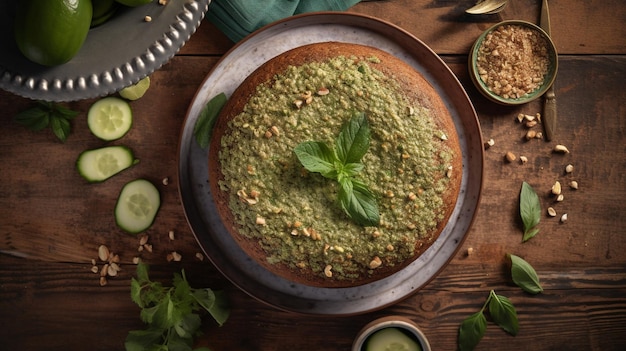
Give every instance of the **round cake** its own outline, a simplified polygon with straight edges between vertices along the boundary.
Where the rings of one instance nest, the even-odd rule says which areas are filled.
[[[335,42],[325,42],[298,47],[271,59],[248,76],[229,98],[219,115],[213,130],[209,152],[210,185],[221,220],[243,251],[271,272],[295,283],[319,287],[346,287],[362,285],[388,276],[402,269],[419,257],[438,237],[450,218],[458,197],[462,175],[461,152],[457,133],[449,112],[434,88],[411,66],[387,52],[368,46]],[[304,145],[314,145],[320,157],[315,159],[332,169],[328,172],[312,170],[297,151]],[[346,140],[358,145],[363,152],[353,159],[344,158]],[[367,221],[358,220],[360,215],[366,217]]]

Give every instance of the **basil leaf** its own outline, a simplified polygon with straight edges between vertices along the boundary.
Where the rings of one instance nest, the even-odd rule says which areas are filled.
[[[506,254],[511,260],[511,273],[513,282],[525,291],[532,294],[537,294],[543,291],[543,289],[539,281],[539,277],[534,269],[528,262],[521,258],[515,255],[511,254]]]
[[[524,227],[523,243],[524,242],[535,236],[539,232],[539,228],[534,228],[539,224],[541,216],[541,208],[539,198],[533,188],[527,183],[523,182],[520,194],[520,213]]]
[[[301,163],[308,171],[321,173],[325,177],[335,179],[337,176],[335,165],[336,157],[332,150],[324,143],[320,142],[314,142],[311,141],[307,142],[303,142],[295,147],[294,152]]]
[[[344,125],[336,141],[336,146],[338,159],[344,164],[354,163],[358,163],[368,150],[370,141],[370,134],[369,125],[364,113],[355,113],[353,117]]]
[[[220,93],[211,99],[202,109],[194,126],[193,133],[198,144],[203,149],[208,147],[214,125],[220,112],[227,101],[227,97],[224,93]]]
[[[57,137],[57,138],[63,142],[65,142],[71,131],[70,121],[61,117],[56,116],[52,116],[50,120],[50,124],[53,132]]]
[[[14,120],[18,123],[33,131],[37,131],[41,130],[45,128],[49,125],[49,113],[45,110],[38,106],[23,111],[14,116]]]
[[[487,322],[482,310],[473,314],[464,320],[459,328],[458,344],[460,351],[471,351],[476,347],[486,332]]]
[[[380,220],[378,207],[375,198],[368,188],[363,184],[355,180],[351,180],[347,177],[344,181],[340,182],[341,187],[340,189],[339,196],[342,206],[349,217],[362,226],[375,226],[379,225]]]
[[[519,327],[517,315],[515,308],[511,302],[506,296],[498,295],[492,290],[490,294],[489,307],[489,312],[493,320],[497,324],[503,329],[512,335],[516,335],[519,331]]]

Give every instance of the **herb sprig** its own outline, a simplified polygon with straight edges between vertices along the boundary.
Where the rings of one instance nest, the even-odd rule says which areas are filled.
[[[17,114],[14,118],[15,121],[29,129],[35,131],[40,131],[50,126],[54,134],[60,141],[65,142],[71,131],[71,126],[70,121],[78,115],[78,112],[71,110],[53,102],[38,101],[36,106],[23,111]]]
[[[220,326],[227,320],[230,312],[225,294],[220,291],[214,291],[210,289],[197,289],[191,288],[185,276],[184,269],[181,274],[175,273],[171,287],[165,287],[161,283],[151,281],[148,275],[148,266],[140,262],[137,267],[137,278],[131,278],[131,299],[141,308],[140,317],[142,321],[148,325],[147,329],[130,331],[125,342],[125,351],[170,350],[191,351],[193,346],[193,338],[199,333],[201,318],[197,311],[204,309],[211,315]],[[199,348],[194,351],[208,351],[208,348]]]
[[[487,320],[485,316],[485,311],[488,310],[490,316],[495,323],[511,335],[516,335],[519,330],[519,326],[516,309],[509,299],[505,296],[499,295],[493,290],[491,290],[487,299],[480,310],[464,320],[459,329],[459,350],[464,351],[473,350],[480,341],[484,335],[487,327]]]
[[[368,121],[364,113],[358,112],[344,125],[336,140],[334,149],[322,142],[308,141],[297,145],[294,151],[300,162],[308,171],[318,173],[327,178],[335,180],[339,183],[340,187],[338,198],[342,208],[348,216],[358,224],[364,226],[377,226],[380,221],[378,206],[374,195],[365,184],[356,178],[359,173],[364,167],[361,160],[368,150],[370,142],[370,131]]]

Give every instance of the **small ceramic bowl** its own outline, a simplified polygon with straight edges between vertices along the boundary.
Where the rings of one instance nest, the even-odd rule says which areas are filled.
[[[476,41],[471,49],[468,61],[470,75],[473,82],[476,87],[485,97],[494,102],[505,105],[518,105],[527,103],[538,98],[544,94],[553,83],[555,79],[558,67],[558,55],[554,44],[547,33],[537,26],[529,22],[517,20],[507,20],[499,23],[491,27],[481,34]],[[502,94],[496,94],[480,76],[478,66],[478,58],[480,49],[487,36],[492,32],[500,27],[509,25],[512,25],[524,27],[535,31],[539,36],[543,38],[547,46],[547,53],[549,62],[547,72],[543,77],[543,83],[532,91],[518,97],[503,97]]]
[[[387,316],[375,320],[367,324],[361,329],[353,343],[351,351],[364,351],[368,341],[368,338],[378,331],[387,328],[395,328],[405,333],[419,344],[423,351],[431,351],[431,348],[427,339],[423,333],[413,321],[407,318],[400,316]]]

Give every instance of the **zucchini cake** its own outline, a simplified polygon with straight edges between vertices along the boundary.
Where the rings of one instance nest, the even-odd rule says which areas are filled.
[[[325,42],[298,47],[273,58],[254,71],[234,92],[221,111],[213,131],[209,155],[210,183],[220,217],[235,240],[247,254],[273,273],[296,283],[319,287],[346,287],[362,285],[389,276],[411,263],[435,241],[450,218],[458,196],[462,173],[461,152],[455,126],[447,109],[433,87],[410,65],[390,54],[375,48],[356,44]],[[378,207],[379,215],[376,225],[363,226],[351,219],[338,201],[339,183],[303,167],[294,150],[299,144],[309,141],[323,142],[332,149],[343,127],[357,112],[366,116],[370,132],[369,147],[360,162],[363,166],[356,178],[367,186]]]

